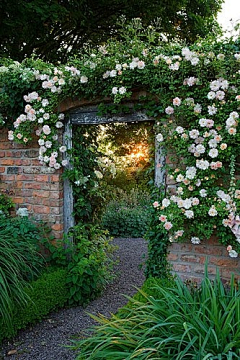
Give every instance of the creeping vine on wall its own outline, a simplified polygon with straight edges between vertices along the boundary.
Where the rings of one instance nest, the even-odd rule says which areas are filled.
[[[176,194],[167,194],[163,200],[154,202],[154,207],[160,221],[154,229],[168,235],[167,237],[175,241],[186,239],[198,244],[204,237],[209,238],[215,230],[219,233],[221,243],[226,244],[230,257],[237,257],[240,250],[240,220],[239,207],[240,193],[238,179],[239,149],[240,138],[239,131],[240,89],[240,49],[239,38],[223,40],[215,39],[201,39],[190,47],[178,43],[166,44],[159,41],[157,33],[152,28],[152,33],[142,38],[143,28],[139,25],[120,41],[110,41],[104,45],[91,50],[80,58],[71,59],[67,65],[54,66],[38,60],[30,59],[17,63],[10,60],[3,60],[0,69],[0,108],[2,125],[9,127],[9,140],[22,142],[28,144],[33,134],[39,138],[39,162],[56,170],[67,165],[66,159],[62,160],[62,153],[66,152],[66,147],[59,143],[59,131],[64,125],[65,114],[59,114],[56,109],[62,100],[71,97],[82,99],[110,98],[114,104],[120,104],[131,97],[134,91],[145,90],[148,94],[141,100],[148,115],[153,116],[158,124],[157,141],[171,151],[173,167],[169,169],[172,180],[176,182],[177,190]]]

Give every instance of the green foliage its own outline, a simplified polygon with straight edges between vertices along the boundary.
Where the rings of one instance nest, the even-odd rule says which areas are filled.
[[[36,270],[40,270],[40,269],[45,263],[44,257],[41,253],[41,247],[40,243],[44,241],[47,236],[47,230],[44,224],[37,223],[30,219],[26,216],[21,217],[17,217],[1,216],[0,229],[0,237],[2,241],[6,241],[14,246],[15,250],[24,256],[25,261],[27,264],[25,272],[21,272],[23,277],[28,280],[32,280],[31,279]],[[33,274],[31,270],[29,273],[29,268],[35,269]]]
[[[9,196],[5,193],[0,191],[0,216],[2,212],[2,214],[9,215],[10,210],[14,209],[15,205],[14,203]],[[0,121],[1,123],[1,119]]]
[[[133,0],[129,1],[107,0],[97,1],[76,0],[59,2],[48,0],[33,0],[29,2],[22,0],[2,0],[0,6],[0,16],[2,20],[0,32],[0,55],[4,57],[11,57],[15,60],[22,61],[25,57],[29,57],[34,54],[41,58],[54,63],[66,62],[68,56],[78,53],[82,48],[86,49],[86,44],[103,44],[108,38],[119,35],[116,30],[120,28],[119,21],[120,17],[124,18],[124,27],[128,28],[128,20],[141,17],[145,25],[149,25],[155,18],[158,26],[159,34],[165,33],[171,40],[173,37],[186,39],[190,42],[195,40],[199,36],[203,36],[211,32],[217,32],[215,17],[221,8],[222,0],[207,0],[184,1],[175,0],[158,2],[158,0]],[[129,26],[129,37],[133,38],[135,34]],[[154,37],[150,27],[149,36],[154,42]],[[28,21],[34,19],[33,23]]]
[[[67,270],[63,269],[58,269],[53,271],[49,271],[41,275],[41,277],[31,283],[28,287],[24,288],[27,297],[26,298],[24,304],[19,304],[16,298],[13,296],[13,309],[11,313],[11,327],[7,326],[5,322],[0,317],[0,340],[16,335],[17,331],[26,327],[26,325],[32,324],[42,319],[50,312],[62,307],[67,303],[68,297],[68,289],[66,283]]]
[[[74,206],[74,214],[76,223],[82,222],[82,224],[92,222],[99,209],[101,202],[101,192],[99,192],[98,183],[98,179],[96,172],[99,168],[96,158],[101,155],[98,151],[97,144],[98,126],[89,126],[79,126],[74,128],[74,135],[73,142],[74,146],[71,152],[72,169],[67,169],[64,173],[64,177],[69,179],[73,187],[73,194],[75,199]]]
[[[101,126],[102,134],[98,137],[99,149],[103,154],[102,158],[100,158],[105,165],[103,168],[104,178],[103,180],[110,185],[114,185],[122,189],[129,190],[137,186],[148,187],[148,184],[153,174],[149,171],[154,155],[154,140],[153,121],[146,122],[124,123],[112,123]],[[115,173],[113,174],[110,167],[114,166]],[[128,108],[130,112],[132,110]],[[106,108],[109,110],[107,105]]]
[[[9,132],[9,139],[26,143],[31,139],[32,132],[36,132],[39,139],[41,163],[57,169],[67,164],[66,160],[62,161],[63,147],[57,136],[58,130],[63,124],[64,114],[58,114],[56,110],[60,101],[67,98],[94,99],[95,103],[108,99],[118,105],[120,109],[128,103],[132,93],[144,91],[144,95],[138,101],[134,95],[131,100],[134,107],[131,111],[142,110],[157,121],[160,141],[171,154],[170,161],[179,167],[168,167],[169,174],[177,184],[177,195],[164,194],[167,198],[156,209],[156,215],[161,219],[149,237],[153,239],[157,231],[164,232],[175,241],[182,236],[187,240],[201,241],[200,236],[209,238],[216,228],[224,245],[240,247],[236,240],[239,233],[239,192],[237,181],[231,191],[231,201],[226,201],[226,187],[239,173],[230,174],[230,159],[238,153],[239,145],[239,73],[239,38],[222,40],[210,36],[206,39],[199,39],[189,47],[179,42],[166,43],[161,41],[157,28],[144,28],[140,19],[135,19],[130,26],[123,22],[121,35],[124,41],[110,40],[104,45],[87,50],[78,57],[71,59],[67,65],[56,66],[37,60],[29,59],[20,64],[10,60],[3,60],[0,70],[0,110],[6,126],[11,126],[13,130]],[[71,154],[73,169],[69,169],[66,174],[73,186],[76,202],[75,212],[76,218],[83,222],[91,222],[97,218],[96,214],[102,203],[103,195],[99,189],[99,180],[95,172],[99,170],[97,162],[94,166],[97,134],[89,130],[87,134],[81,133],[73,140],[80,144],[79,149]],[[235,258],[239,254],[232,248],[228,253]],[[195,128],[200,134],[195,138],[191,133]],[[200,153],[191,151],[196,147],[200,148]],[[192,9],[196,5],[187,3],[187,7]],[[111,104],[111,112],[117,111]],[[180,11],[179,16],[188,16]],[[12,118],[18,119],[12,124]],[[193,22],[198,19],[193,15]],[[223,177],[228,181],[222,182]]]
[[[12,325],[12,317],[15,304],[19,304],[19,306],[24,306],[28,300],[28,295],[25,289],[28,285],[28,281],[38,276],[41,267],[44,261],[38,251],[39,249],[37,243],[39,236],[39,231],[37,227],[26,218],[11,218],[0,214],[0,295],[0,319],[7,329],[11,329]]]
[[[63,242],[55,244],[45,241],[43,245],[50,252],[47,260],[50,265],[56,267],[62,267],[67,270],[66,282],[68,290],[68,303],[71,305],[76,304],[85,305],[98,296],[104,288],[107,283],[112,279],[113,273],[112,273],[114,262],[112,258],[112,255],[114,248],[110,243],[111,239],[107,236],[108,232],[99,228],[99,226],[90,224],[86,224],[82,225],[78,225],[71,229]]]
[[[101,324],[96,327],[93,335],[86,339],[75,342],[74,348],[80,351],[78,359],[135,359],[212,359],[239,359],[240,353],[240,331],[239,327],[240,317],[240,291],[232,279],[230,287],[224,287],[219,277],[213,282],[206,275],[200,286],[196,288],[188,287],[179,278],[173,282],[163,283],[150,280],[146,291],[139,290],[140,294],[138,298],[129,299],[131,305],[127,305],[119,315],[113,315],[110,320],[102,316],[91,316]]]
[[[111,259],[111,255],[113,248],[110,244],[107,236],[108,232],[100,229],[99,227],[90,224],[81,226],[76,226],[68,235],[73,237],[75,240],[75,245],[72,252],[70,261],[67,268],[68,272],[66,281],[69,289],[69,304],[77,304],[86,305],[89,301],[94,299],[98,295],[99,295],[107,283],[112,277],[113,260]]]
[[[169,276],[169,265],[167,259],[168,250],[169,242],[169,238],[167,234],[159,227],[159,218],[156,213],[153,207],[149,210],[149,217],[150,221],[145,237],[148,242],[148,257],[146,261],[146,265],[145,272],[146,278],[153,277],[165,278]],[[155,199],[158,197],[156,193]]]
[[[144,237],[145,234],[149,225],[149,218],[150,196],[148,192],[137,188],[132,188],[129,193],[119,189],[117,198],[113,200],[106,204],[105,211],[104,209],[101,221],[102,226],[107,229],[112,236],[125,237]]]

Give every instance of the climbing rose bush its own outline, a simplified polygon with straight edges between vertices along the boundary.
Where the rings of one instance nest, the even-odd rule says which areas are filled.
[[[84,54],[64,65],[55,66],[36,60],[28,59],[21,64],[8,60],[0,69],[0,82],[1,86],[0,99],[0,121],[9,127],[9,140],[27,144],[36,135],[38,139],[40,164],[56,170],[67,165],[66,153],[67,149],[61,136],[67,114],[57,112],[60,102],[69,97],[81,99],[111,98],[117,110],[121,109],[121,104],[132,96],[133,89],[143,91],[141,100],[137,105],[138,109],[145,111],[150,118],[155,118],[158,125],[156,141],[168,152],[169,162],[173,164],[166,169],[173,184],[161,202],[155,201],[153,206],[159,217],[158,227],[164,230],[172,241],[187,239],[196,244],[209,237],[216,231],[221,242],[226,245],[231,257],[237,256],[240,248],[239,211],[239,186],[237,166],[239,162],[239,130],[240,96],[239,82],[240,70],[240,54],[239,39],[223,41],[212,39],[202,40],[188,48],[179,44],[164,44],[159,41],[159,34],[153,30],[145,32],[139,23],[131,32],[125,33],[124,41],[111,41],[90,51],[89,55]]]
[[[169,166],[168,175],[174,184],[172,192],[159,203],[154,201],[153,205],[159,213],[159,226],[169,233],[170,241],[176,241],[182,239],[189,239],[194,244],[200,244],[202,240],[209,238],[215,231],[226,246],[230,257],[237,257],[240,243],[240,197],[239,182],[235,175],[235,162],[239,160],[239,146],[240,142],[239,125],[239,88],[235,78],[239,76],[239,69],[237,74],[230,74],[228,78],[219,77],[209,82],[205,90],[202,103],[198,101],[198,97],[189,97],[190,93],[195,95],[196,91],[189,91],[189,87],[197,87],[200,80],[192,77],[184,79],[183,84],[188,90],[182,89],[181,93],[174,97],[169,105],[165,108],[166,118],[163,132],[157,135],[157,140],[172,152],[172,159],[174,166]],[[193,55],[186,47],[181,53],[190,61]],[[239,54],[233,54],[234,59],[239,63]],[[199,59],[194,54],[194,63],[198,63]]]

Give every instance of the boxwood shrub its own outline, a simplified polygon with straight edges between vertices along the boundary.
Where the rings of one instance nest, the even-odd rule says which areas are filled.
[[[68,290],[66,284],[67,271],[64,269],[58,269],[48,273],[44,273],[41,277],[31,283],[31,285],[25,289],[29,299],[24,307],[16,303],[13,311],[12,320],[12,327],[7,329],[0,318],[0,341],[6,338],[16,335],[17,331],[24,328],[29,324],[33,324],[42,319],[50,312],[64,306],[67,302],[69,297],[68,294]]]

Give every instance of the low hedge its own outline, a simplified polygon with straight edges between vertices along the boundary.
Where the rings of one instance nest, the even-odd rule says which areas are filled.
[[[29,324],[33,324],[42,319],[50,312],[64,306],[67,302],[69,298],[66,282],[67,272],[65,269],[58,269],[51,272],[43,274],[40,278],[35,281],[27,288],[25,290],[29,299],[27,302],[25,307],[16,303],[13,314],[12,321],[12,328],[10,329],[3,325],[0,318],[0,341],[6,338],[16,335],[17,331],[24,328]]]

